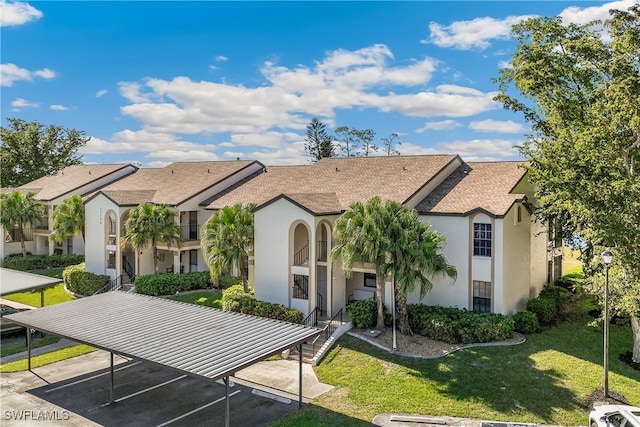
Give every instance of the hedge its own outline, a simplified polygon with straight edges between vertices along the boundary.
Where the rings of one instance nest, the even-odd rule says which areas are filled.
[[[258,316],[293,323],[301,324],[303,320],[303,316],[302,312],[296,309],[288,308],[281,304],[276,304],[258,300],[255,299],[252,294],[244,292],[242,284],[234,285],[223,291],[222,296],[222,302],[223,310]]]
[[[86,263],[81,263],[76,265],[70,266],[65,269],[62,275],[66,288],[75,293],[80,295],[89,296],[94,294],[109,284],[110,280],[110,277],[105,275],[98,275],[85,271],[86,267]]]
[[[511,317],[490,313],[478,313],[456,308],[437,306],[428,306],[421,304],[407,305],[410,326],[414,332],[432,339],[449,343],[457,344],[461,343],[465,344],[504,340],[511,338],[514,332],[514,321]]]
[[[174,293],[192,290],[212,288],[214,287],[211,282],[209,272],[194,272],[182,274],[166,273],[162,273],[151,275],[145,275],[136,277],[134,284],[138,293],[155,296],[176,294]]]
[[[569,291],[562,287],[554,285],[548,285],[543,288],[538,297],[529,300],[526,306],[527,310],[536,314],[539,322],[546,325],[550,324],[556,320],[563,309],[570,301],[571,295]]]
[[[347,310],[354,326],[361,329],[369,328],[375,326],[377,322],[377,302],[374,300],[357,300],[347,306]]]
[[[2,267],[22,271],[39,270],[53,268],[61,268],[79,264],[85,261],[84,255],[72,254],[68,254],[64,255],[32,255],[24,257],[20,256],[13,256],[5,258],[2,263]]]
[[[521,333],[526,334],[530,334],[534,333],[538,331],[540,327],[537,315],[535,313],[528,311],[524,311],[516,313],[512,316],[514,323],[515,331]]]

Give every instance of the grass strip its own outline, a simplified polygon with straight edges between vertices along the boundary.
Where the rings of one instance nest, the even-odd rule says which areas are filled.
[[[11,344],[3,344],[0,350],[0,357],[2,357],[22,352],[28,350],[24,342],[18,342]],[[47,335],[42,338],[32,339],[32,349],[56,343],[62,338],[50,335]]]
[[[31,365],[32,369],[74,357],[89,353],[98,349],[87,345],[82,344],[70,347],[69,347],[32,357],[31,360]],[[0,365],[0,373],[7,373],[27,370],[27,358]]]

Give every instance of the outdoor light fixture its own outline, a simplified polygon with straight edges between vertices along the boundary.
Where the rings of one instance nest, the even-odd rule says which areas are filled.
[[[604,397],[606,400],[609,396],[608,379],[609,333],[608,297],[609,271],[610,265],[613,259],[613,254],[608,248],[601,254],[605,267],[605,277],[604,300],[604,351]]]

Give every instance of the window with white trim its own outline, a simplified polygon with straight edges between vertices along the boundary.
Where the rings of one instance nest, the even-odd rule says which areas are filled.
[[[491,282],[479,281],[473,280],[473,312],[491,312]]]
[[[474,223],[474,247],[473,256],[484,256],[491,257],[492,228],[491,224],[481,223]]]

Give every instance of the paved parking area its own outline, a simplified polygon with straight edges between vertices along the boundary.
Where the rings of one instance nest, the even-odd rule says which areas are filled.
[[[37,420],[46,421],[40,425],[165,426],[224,425],[225,409],[225,386],[221,380],[216,382],[187,376],[175,371],[142,362],[119,359],[114,376],[114,397],[117,403],[108,405],[110,378],[108,367],[59,380],[47,379],[51,376],[55,379],[55,372],[43,372],[45,367],[34,370],[42,379],[32,373],[2,374],[2,425],[38,425]],[[234,426],[263,426],[298,408],[298,401],[283,396],[264,392],[232,380],[230,391],[230,423]],[[103,362],[106,353],[102,352]]]

